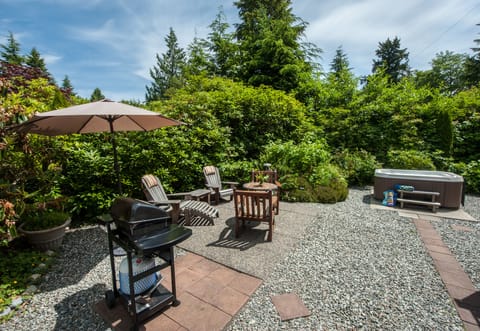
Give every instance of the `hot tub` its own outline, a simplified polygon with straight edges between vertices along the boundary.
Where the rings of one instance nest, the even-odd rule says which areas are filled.
[[[450,172],[421,170],[385,169],[376,169],[374,180],[374,199],[384,200],[383,192],[387,190],[392,190],[396,184],[413,186],[416,190],[437,192],[441,193],[437,201],[441,203],[441,207],[459,209],[463,200],[463,188],[464,182],[462,176]]]

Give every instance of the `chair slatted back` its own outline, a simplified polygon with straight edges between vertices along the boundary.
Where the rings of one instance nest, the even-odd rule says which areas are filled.
[[[222,186],[220,174],[218,168],[214,166],[205,166],[203,169],[204,174],[206,182],[207,185],[211,187],[217,187],[221,188]]]
[[[243,220],[263,222],[273,222],[273,214],[272,191],[261,191],[239,190],[234,190],[234,194],[235,214],[237,219]]]
[[[168,200],[167,194],[166,194],[160,181],[157,176],[149,174],[142,177],[142,188],[146,197],[148,201],[164,201]]]

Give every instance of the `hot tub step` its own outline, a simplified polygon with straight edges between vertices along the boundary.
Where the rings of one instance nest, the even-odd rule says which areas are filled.
[[[397,201],[400,202],[400,208],[402,208],[404,207],[404,203],[422,205],[431,206],[434,213],[435,211],[436,213],[436,209],[440,207],[442,205],[438,202],[426,201],[421,200],[417,200],[401,198],[397,198]]]
[[[415,190],[411,191],[403,190],[397,190],[397,192],[408,193],[408,194],[417,195],[427,195],[434,196],[438,196],[441,194],[438,192],[425,191]]]

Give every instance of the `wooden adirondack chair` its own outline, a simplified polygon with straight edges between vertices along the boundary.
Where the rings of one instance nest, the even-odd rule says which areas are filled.
[[[206,187],[211,190],[211,194],[214,198],[214,202],[215,201],[217,205],[220,201],[220,199],[224,199],[228,198],[229,201],[231,201],[233,196],[233,191],[235,187],[240,184],[238,182],[226,181],[221,181],[220,173],[218,168],[210,165],[211,166],[205,166],[203,169],[204,174],[206,183]]]
[[[172,221],[173,223],[177,223],[180,215],[185,216],[185,225],[190,225],[191,218],[195,216],[199,216],[208,220],[213,224],[213,218],[218,216],[218,210],[205,202],[192,200],[189,192],[166,194],[160,181],[157,176],[149,174],[142,177],[142,188],[146,197],[148,202],[152,203],[160,207],[171,213]],[[171,200],[172,197],[177,197],[182,199],[177,199]]]

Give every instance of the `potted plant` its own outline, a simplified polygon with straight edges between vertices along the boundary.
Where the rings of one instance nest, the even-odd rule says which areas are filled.
[[[18,232],[24,235],[29,243],[35,248],[42,251],[58,249],[62,244],[66,229],[70,224],[71,220],[69,214],[63,211],[63,208],[56,208],[52,207],[52,204],[44,203],[39,204],[35,204],[32,206],[27,206],[20,218],[21,223],[18,228]]]
[[[260,173],[255,176],[256,182],[260,183],[259,184],[258,186],[262,186],[264,182],[268,182],[269,180],[269,175],[267,174],[262,174]]]

